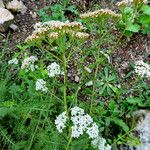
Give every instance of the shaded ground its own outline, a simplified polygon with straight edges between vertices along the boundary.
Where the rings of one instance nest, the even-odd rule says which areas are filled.
[[[9,30],[7,33],[1,34],[0,35],[0,47],[1,49],[6,40],[8,33],[10,33],[10,39],[8,43],[9,48],[14,51],[16,49],[16,45],[24,41],[27,36],[30,35],[33,29],[33,25],[37,22],[39,21],[39,19],[38,15],[36,15],[37,10],[38,10],[45,7],[50,5],[56,3],[57,0],[50,0],[52,1],[42,0],[37,1],[35,0],[22,0],[27,7],[27,11],[24,15],[20,14],[15,14],[15,20],[14,24],[18,25],[18,30],[16,31]],[[121,75],[122,77],[128,70],[128,63],[131,61],[140,60],[138,59],[143,59],[147,61],[150,61],[150,37],[146,35],[143,35],[137,34],[130,39],[130,41],[125,40],[127,39],[122,39],[121,43],[116,49],[111,57],[112,63],[118,68]],[[72,3],[77,5],[81,12],[88,10],[97,9],[101,7],[102,8],[107,8],[115,9],[115,3],[111,2],[105,0],[101,1],[92,0],[94,1],[89,0],[85,0],[77,2],[78,1],[72,0]],[[4,0],[5,3],[8,0]]]

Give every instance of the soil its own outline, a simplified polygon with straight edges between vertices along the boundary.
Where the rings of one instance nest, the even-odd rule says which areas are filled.
[[[6,41],[6,37],[9,35],[10,37],[8,42],[8,46],[12,53],[13,53],[16,48],[16,45],[24,41],[28,35],[29,36],[32,33],[33,29],[33,25],[40,20],[37,14],[36,15],[37,10],[46,7],[44,6],[48,6],[57,2],[57,0],[49,0],[51,1],[43,0],[37,0],[39,1],[33,0],[22,0],[27,8],[27,12],[23,15],[19,13],[18,14],[14,14],[15,16],[15,20],[14,24],[18,25],[18,30],[16,31],[11,30],[11,29],[5,33],[4,34],[0,33],[0,49]],[[150,62],[150,36],[146,35],[136,34],[129,41],[126,39],[122,39],[121,43],[116,49],[111,56],[112,64],[118,68],[121,76],[124,76],[129,67],[129,62],[137,60],[142,59],[145,61]],[[114,10],[115,8],[115,1],[111,2],[104,0],[99,1],[95,0],[84,0],[78,1],[72,0],[72,3],[77,5],[81,11],[81,12],[85,12],[85,11],[94,9],[95,7],[110,8]],[[7,3],[8,0],[4,0],[4,3]]]

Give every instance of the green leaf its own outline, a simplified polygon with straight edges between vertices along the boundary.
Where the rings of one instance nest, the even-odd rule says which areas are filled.
[[[139,22],[144,26],[149,25],[150,27],[150,16],[148,15],[143,15],[139,17]]]
[[[126,99],[128,103],[133,104],[141,104],[142,100],[140,98],[134,97],[130,97]]]
[[[141,12],[142,10],[144,14],[146,14],[150,15],[150,6],[146,5],[143,5],[141,8]]]
[[[129,128],[128,125],[122,120],[117,118],[113,118],[110,120],[119,126],[126,132],[130,131],[129,130]]]
[[[124,13],[127,14],[132,14],[133,13],[133,9],[131,7],[127,7],[124,9]]]
[[[140,28],[141,27],[137,24],[131,24],[127,26],[125,30],[133,32],[139,32]]]
[[[113,86],[110,84],[109,85],[109,86],[112,90],[114,93],[118,94],[119,91],[117,87]]]

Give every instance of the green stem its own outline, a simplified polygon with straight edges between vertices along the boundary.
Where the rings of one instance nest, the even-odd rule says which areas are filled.
[[[67,103],[67,63],[65,53],[64,51],[63,56],[63,62],[64,76],[64,88],[63,92],[64,100],[64,105],[67,115],[68,116],[69,116],[68,112]]]
[[[92,95],[90,105],[90,116],[92,114],[93,104],[95,96],[96,86],[96,79],[98,71],[99,64],[97,64],[94,77],[93,84]]]
[[[70,137],[67,145],[66,150],[68,150],[70,145],[72,141],[72,137],[70,133]]]

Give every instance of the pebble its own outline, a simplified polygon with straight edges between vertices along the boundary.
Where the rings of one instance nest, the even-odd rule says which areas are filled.
[[[76,75],[75,78],[75,82],[79,82],[80,79],[79,76]]]
[[[18,26],[14,24],[11,24],[10,27],[12,29],[15,31],[19,30],[18,29]]]

